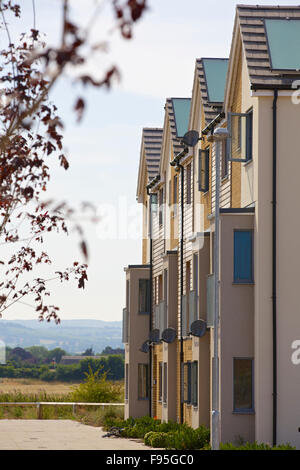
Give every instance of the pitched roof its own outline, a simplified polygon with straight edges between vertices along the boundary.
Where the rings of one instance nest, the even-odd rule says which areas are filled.
[[[159,128],[144,128],[142,131],[142,135],[139,166],[137,186],[137,191],[136,195],[139,202],[142,202],[145,187],[159,172],[163,132],[163,129]],[[146,169],[147,171],[147,180],[145,180]]]
[[[196,68],[198,76],[201,92],[204,114],[206,124],[212,121],[222,110],[223,106],[223,102],[216,102],[210,101],[211,99],[209,95],[210,80],[210,76],[206,72],[205,68],[206,64],[205,61],[212,61],[219,69],[222,75],[222,79],[217,84],[218,88],[223,87],[223,90],[219,90],[218,94],[222,94],[224,97],[224,92],[225,88],[228,59],[211,59],[213,58],[206,59],[200,58],[202,59],[196,59]],[[225,62],[226,67],[222,66]],[[215,84],[212,84],[214,87],[215,89]]]
[[[142,146],[145,152],[146,165],[148,174],[148,182],[150,181],[158,174],[161,154],[161,147],[162,143],[163,129],[159,128],[144,128],[142,135]]]
[[[265,20],[268,19],[300,20],[300,6],[263,6],[237,5],[237,20],[240,27],[242,41],[247,63],[250,81],[253,86],[261,85],[266,86],[290,86],[295,79],[295,76],[299,78],[295,70],[295,75],[284,71],[272,70],[271,60],[267,34],[265,27]]]
[[[188,130],[189,119],[191,99],[189,98],[167,98],[166,102],[165,109],[168,115],[171,135],[173,147],[174,155],[176,155],[182,151],[184,147],[181,143],[180,140]]]

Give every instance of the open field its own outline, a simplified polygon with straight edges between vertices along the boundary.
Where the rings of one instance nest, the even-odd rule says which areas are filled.
[[[79,397],[74,399],[70,394],[80,385],[77,383],[45,382],[35,379],[26,379],[0,378],[0,419],[36,419],[37,415],[37,410],[36,405],[32,405],[24,407],[20,406],[9,406],[1,405],[1,402],[87,402],[117,401],[119,403],[123,403],[124,387],[123,381],[109,382],[109,386],[113,390],[117,390],[117,397],[113,400],[86,399]],[[94,426],[101,426],[106,416],[117,416],[122,418],[124,412],[123,407],[108,407],[104,409],[100,409],[95,407],[77,406],[75,415],[71,405],[69,406],[43,406],[43,419],[67,419],[76,420]]]
[[[72,387],[79,384],[75,384],[56,382],[44,382],[40,380],[34,379],[28,379],[0,378],[0,394],[7,393],[13,393],[17,392],[23,394],[36,394],[45,393],[51,395],[51,394],[64,396],[68,394],[72,391]]]

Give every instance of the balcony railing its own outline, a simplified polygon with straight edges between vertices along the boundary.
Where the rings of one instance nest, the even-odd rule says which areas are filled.
[[[214,282],[215,278],[214,274],[212,274],[207,277],[207,327],[213,327],[214,325],[214,315],[215,301],[214,286]]]
[[[161,301],[159,305],[160,326],[160,335],[167,327],[167,305],[165,301]]]
[[[162,333],[167,327],[167,305],[165,301],[161,301],[159,304],[155,305],[154,310],[154,328],[159,330],[160,332],[160,339]]]
[[[125,307],[123,310],[123,314],[122,331],[122,342],[124,343],[128,343],[128,337],[129,317],[129,313]]]
[[[182,323],[182,336],[185,337],[190,333],[191,329],[191,325],[198,317],[198,297],[196,291],[190,291],[187,295],[183,295],[181,299],[182,304],[181,305],[182,319],[181,317]]]
[[[194,321],[198,319],[198,298],[197,293],[194,289],[193,291],[190,291],[189,296],[189,306],[188,304],[189,310],[189,317],[188,332],[192,331],[191,330],[191,325]]]

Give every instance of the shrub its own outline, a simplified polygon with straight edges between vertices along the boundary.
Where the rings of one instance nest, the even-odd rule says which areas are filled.
[[[168,444],[169,436],[170,433],[162,432],[157,432],[151,431],[145,435],[144,440],[145,444],[151,446],[151,447],[162,448],[166,448]]]
[[[120,399],[119,394],[119,390],[114,387],[111,383],[106,380],[106,372],[102,373],[101,377],[97,377],[101,371],[101,369],[96,370],[98,371],[93,372],[91,366],[89,366],[89,372],[85,373],[86,377],[85,381],[75,388],[71,394],[71,400],[80,402],[101,403],[105,403],[116,402]]]
[[[172,449],[181,450],[185,450],[204,449],[209,445],[210,433],[209,429],[204,426],[194,429],[190,427],[185,424],[183,424],[180,429],[174,432],[169,433],[167,445],[167,448]]]
[[[151,439],[154,434],[155,434],[157,433],[153,431],[149,431],[146,435],[145,433],[144,440],[144,444],[148,446],[149,446],[153,445],[151,443]]]
[[[40,380],[47,381],[47,382],[54,381],[55,377],[54,373],[49,370],[45,370],[40,376]]]
[[[258,443],[256,442],[252,443],[246,442],[245,444],[238,446],[233,445],[235,444],[230,443],[220,444],[220,450],[295,450],[295,447],[293,447],[289,444],[285,444],[271,447],[270,445],[262,443]]]

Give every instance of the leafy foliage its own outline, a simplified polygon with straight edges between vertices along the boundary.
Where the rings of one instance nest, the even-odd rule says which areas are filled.
[[[184,450],[201,449],[205,449],[209,448],[209,444],[210,434],[209,429],[204,426],[194,429],[186,424],[179,424],[173,421],[163,423],[159,420],[147,416],[140,418],[130,418],[126,421],[117,419],[108,419],[105,423],[105,428],[108,429],[113,426],[123,428],[122,435],[123,437],[144,439],[144,443],[151,446],[172,449]]]
[[[38,378],[42,380],[49,381],[74,382],[79,382],[85,378],[90,369],[94,372],[100,369],[106,374],[108,380],[119,380],[124,378],[124,358],[121,356],[109,356],[98,360],[92,359],[84,359],[77,364],[67,365],[58,364],[55,370],[50,370],[49,365],[30,364],[24,363],[21,365],[12,361],[4,365],[0,365],[0,377],[11,378]]]
[[[86,377],[85,381],[75,388],[71,394],[72,401],[81,402],[108,403],[117,402],[120,398],[120,394],[116,387],[112,387],[111,384],[107,380],[107,373],[102,371],[102,373],[100,377],[101,368],[94,372],[89,364],[89,371],[85,373]]]
[[[269,444],[259,443],[255,442],[253,443],[246,442],[245,444],[238,446],[235,445],[231,443],[220,444],[220,450],[265,450],[296,450],[294,446],[293,448],[290,444],[285,444],[274,446],[270,446]]]

